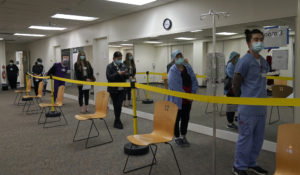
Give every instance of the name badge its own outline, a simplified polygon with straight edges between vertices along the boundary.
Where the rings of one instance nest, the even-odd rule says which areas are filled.
[[[119,92],[120,91],[125,89],[122,87],[118,87]]]
[[[64,72],[67,70],[64,68],[62,68],[61,71]]]
[[[10,71],[13,71],[13,68],[10,68]]]

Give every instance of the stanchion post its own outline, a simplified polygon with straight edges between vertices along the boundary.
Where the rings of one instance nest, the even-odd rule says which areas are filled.
[[[132,97],[133,113],[133,120],[134,134],[135,136],[138,132],[137,119],[136,104],[136,93],[135,82],[133,79],[131,82],[132,93]]]
[[[50,75],[51,87],[51,104],[54,105],[54,85],[52,75]],[[53,113],[54,109],[55,111],[54,106],[52,106],[51,110]]]
[[[147,89],[146,94],[146,99],[141,102],[144,104],[152,104],[153,102],[153,100],[150,100],[149,97],[149,92]],[[147,84],[149,87],[149,71],[146,72],[147,78]]]

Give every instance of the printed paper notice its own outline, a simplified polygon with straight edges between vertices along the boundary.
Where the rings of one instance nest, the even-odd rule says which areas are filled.
[[[272,69],[279,70],[287,70],[288,68],[288,50],[273,50],[272,55]]]

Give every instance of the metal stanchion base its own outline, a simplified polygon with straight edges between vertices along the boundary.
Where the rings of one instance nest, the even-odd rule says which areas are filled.
[[[152,104],[153,102],[154,101],[150,99],[146,99],[141,102],[144,104]]]
[[[48,112],[44,115],[47,117],[59,117],[61,114],[61,112],[55,111],[52,111]]]
[[[148,153],[149,151],[149,146],[141,146],[135,145],[131,143],[126,143],[124,146],[124,153],[128,155],[128,154],[131,155],[144,155]]]

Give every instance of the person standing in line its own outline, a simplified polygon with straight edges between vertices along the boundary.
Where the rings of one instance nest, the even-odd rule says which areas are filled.
[[[136,68],[134,58],[132,54],[133,53],[127,53],[126,56],[124,63],[124,64],[126,67],[128,71],[128,76],[130,77],[126,80],[129,82],[131,82],[132,79],[135,79],[136,72]],[[127,88],[125,88],[125,105],[123,106],[128,107],[131,105],[131,88],[129,87]]]
[[[229,60],[226,67],[226,75],[224,87],[224,94],[228,97],[232,97],[234,96],[232,88],[232,81],[234,74],[235,67],[239,59],[240,55],[239,53],[232,51],[229,57]],[[237,110],[237,105],[227,104],[226,113],[228,124],[227,123],[227,128],[237,130],[238,128],[236,124],[234,122],[235,113]]]
[[[19,74],[19,70],[17,66],[15,65],[13,60],[10,60],[9,65],[6,66],[6,69],[8,81],[11,88],[12,89],[16,89],[17,87],[17,78]]]
[[[69,56],[67,55],[63,55],[61,59],[61,62],[55,63],[50,69],[47,74],[47,75],[51,76],[50,75],[63,78],[66,78],[68,70],[69,70]],[[64,86],[65,86],[65,82],[64,81],[54,80],[54,101],[56,102],[57,95],[59,86],[63,85]]]
[[[239,131],[238,140],[236,144],[235,159],[232,171],[233,174],[238,175],[247,175],[247,170],[259,175],[265,175],[269,172],[257,165],[257,160],[263,144],[267,110],[266,106],[243,105],[239,105],[238,110],[238,125]],[[259,53],[264,47],[263,43],[264,41],[264,34],[258,29],[251,30],[245,30],[246,40],[249,50],[239,61],[236,66],[233,81],[233,89],[235,96],[248,97],[263,98],[267,98],[266,81],[266,75],[269,70],[269,66],[267,62]]]
[[[198,87],[198,82],[195,74],[191,66],[185,63],[184,58],[181,51],[177,50],[172,52],[172,57],[174,57],[174,65],[170,69],[168,75],[168,84],[169,90],[171,90],[188,93],[192,93],[196,94]],[[172,96],[168,96],[168,101],[175,103],[178,107],[178,112],[176,121],[174,134],[175,136],[175,143],[180,146],[189,146],[190,144],[186,137],[188,125],[192,103],[192,100],[184,99]],[[178,125],[180,121],[180,126]]]
[[[33,65],[32,70],[32,74],[35,76],[42,76],[44,71],[44,68],[42,63],[42,59],[40,58],[39,57],[35,63],[35,65]],[[34,86],[34,90],[36,95],[38,95],[38,90],[39,84],[42,80],[43,79],[33,78]]]
[[[126,67],[122,62],[122,56],[121,52],[117,51],[113,54],[113,62],[108,65],[106,69],[106,75],[108,82],[126,82],[126,79],[128,79],[128,71]],[[113,103],[115,118],[114,124],[114,128],[121,129],[123,129],[123,125],[120,118],[122,109],[122,106],[124,98],[124,88],[122,87],[108,87],[107,89],[110,94]]]
[[[77,61],[74,66],[75,74],[77,80],[84,81],[89,81],[87,82],[95,81],[95,79],[93,73],[93,69],[91,65],[87,59],[85,53],[82,51],[80,51],[77,58]],[[88,112],[89,98],[89,91],[91,87],[90,85],[82,85],[78,84],[78,88],[79,94],[78,99],[80,108],[80,112],[83,113]],[[86,106],[83,106],[83,99],[84,97],[85,105]]]

